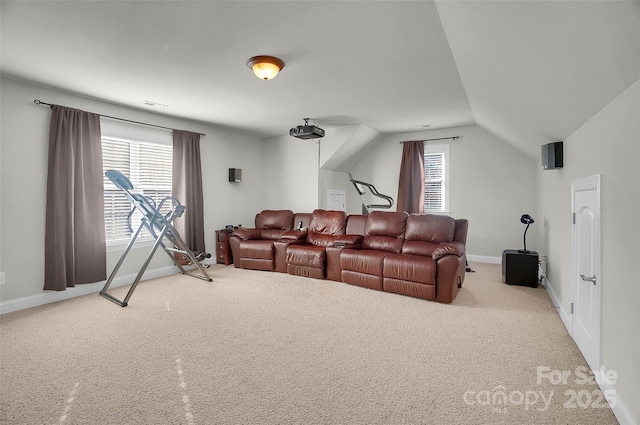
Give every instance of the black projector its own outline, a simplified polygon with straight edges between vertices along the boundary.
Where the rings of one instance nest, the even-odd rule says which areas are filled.
[[[325,136],[325,131],[321,128],[314,125],[302,125],[290,129],[289,135],[301,139],[310,139],[321,138]]]

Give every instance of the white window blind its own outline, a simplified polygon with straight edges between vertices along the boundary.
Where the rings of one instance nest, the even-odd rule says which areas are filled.
[[[106,170],[113,169],[121,172],[130,179],[134,187],[134,191],[152,199],[158,205],[166,196],[171,196],[172,184],[172,135],[170,130],[163,130],[125,123],[103,120],[101,122],[103,161],[103,175]],[[128,225],[128,216],[132,206],[122,190],[115,187],[108,178],[104,177],[105,227],[107,244],[128,243],[132,235]],[[140,214],[135,213],[130,221],[134,232],[140,224]],[[144,230],[139,240],[151,239],[151,235]],[[167,213],[171,206],[167,202],[162,212]]]
[[[424,152],[425,183],[424,188],[424,208],[425,212],[448,212],[449,209],[448,204],[448,165],[449,149],[448,145],[425,145]]]

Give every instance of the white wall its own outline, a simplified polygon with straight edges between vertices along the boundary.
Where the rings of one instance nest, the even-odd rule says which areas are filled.
[[[634,417],[636,423],[640,423],[640,307],[640,281],[638,269],[640,262],[640,224],[637,218],[640,207],[640,83],[639,80],[564,141],[564,167],[560,170],[538,172],[544,226],[538,227],[542,251],[548,255],[548,280],[559,300],[565,318],[570,310],[571,294],[571,181],[599,174],[603,174],[603,268],[602,272],[603,298],[603,363],[607,370],[615,370],[619,377],[616,387],[617,394]]]
[[[265,202],[264,189],[264,141],[257,137],[196,122],[178,119],[106,103],[16,81],[2,78],[0,82],[1,94],[0,114],[2,123],[1,133],[0,209],[0,271],[6,272],[6,284],[0,287],[0,300],[4,301],[43,294],[45,214],[48,141],[50,108],[33,104],[35,97],[43,101],[86,110],[92,112],[180,129],[207,133],[201,140],[204,197],[206,247],[210,252],[215,250],[214,231],[227,224],[252,223],[255,212],[262,209]],[[119,275],[137,272],[150,247],[132,250]],[[228,168],[243,168],[243,183],[228,183]],[[161,253],[156,255],[149,269],[171,265],[168,256]],[[107,272],[111,271],[122,251],[109,251],[107,258]]]
[[[352,142],[359,143],[366,132],[378,133],[362,125],[329,127],[324,138],[316,140],[302,140],[289,136],[274,137],[266,140],[265,161],[265,175],[268,182],[265,191],[268,209],[290,209],[296,212],[311,212],[317,208],[327,208],[326,203],[327,190],[331,189],[344,190],[347,195],[347,213],[361,214],[361,202],[350,181],[347,173],[327,168],[326,161],[333,161],[343,166],[362,155],[363,151],[352,152]],[[342,156],[345,150],[351,151],[352,155]],[[372,148],[365,146],[363,150],[367,151]],[[335,155],[341,156],[337,161]]]
[[[318,208],[328,209],[327,202],[327,194],[328,190],[341,190],[345,192],[346,196],[346,211],[350,214],[360,214],[360,203],[349,199],[351,192],[356,193],[354,188],[349,179],[348,174],[344,172],[324,170],[319,170],[318,201]]]
[[[346,195],[346,211],[350,214],[360,214],[362,210],[362,202],[349,178],[351,168],[349,164],[358,163],[361,157],[365,156],[375,145],[374,140],[380,134],[363,125],[350,125],[327,129],[325,138],[321,140],[321,154],[318,189],[318,202],[319,208],[327,209],[327,190],[344,190]]]
[[[289,209],[295,212],[311,212],[318,207],[318,158],[319,146],[316,140],[301,140],[287,135],[265,139],[264,161],[265,165],[265,189],[266,209]],[[260,211],[256,210],[254,214]]]
[[[401,141],[461,136],[459,140],[430,142],[439,144],[446,143],[450,144],[451,192],[450,215],[456,218],[465,218],[469,220],[469,229],[467,243],[467,253],[472,256],[487,257],[489,261],[499,259],[503,250],[521,248],[524,225],[518,220],[523,213],[530,213],[535,219],[537,214],[536,195],[536,161],[478,126],[468,126],[457,128],[400,134],[384,137],[374,148],[352,171],[354,178],[374,184],[379,192],[392,196],[396,201],[402,149]],[[536,233],[530,230],[527,235],[527,247],[534,250],[538,248]]]

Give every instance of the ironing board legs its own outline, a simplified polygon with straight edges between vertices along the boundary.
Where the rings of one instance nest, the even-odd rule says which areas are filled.
[[[171,236],[172,242],[176,245],[178,249],[173,251],[183,254],[187,256],[191,264],[195,265],[202,275],[194,274],[184,270],[182,267],[180,267],[183,274],[187,274],[194,277],[207,281],[211,282],[212,280],[204,268],[201,264],[195,257],[192,251],[187,248],[186,245],[177,232],[173,226],[169,223],[169,232]],[[179,265],[175,260],[173,261]]]
[[[167,221],[157,237],[153,246],[124,299],[122,301],[106,292],[133,245],[135,241],[144,227],[152,227],[144,220],[130,241],[100,293],[100,295],[122,307],[126,307],[130,298],[145,272],[158,247],[162,247],[165,252],[170,256],[182,273],[210,282],[213,281],[204,268],[187,247],[175,229],[170,223],[174,217]],[[187,256],[190,262],[195,265],[202,274],[202,276],[187,272],[175,259],[171,252],[177,252]],[[161,241],[166,236],[178,249],[169,248]]]
[[[104,288],[100,291],[100,295],[114,302],[124,308],[127,304],[121,301],[106,292],[110,286],[118,271],[136,240],[141,231],[144,226],[144,223],[141,223],[135,234],[131,239],[122,255],[113,270],[106,282]]]

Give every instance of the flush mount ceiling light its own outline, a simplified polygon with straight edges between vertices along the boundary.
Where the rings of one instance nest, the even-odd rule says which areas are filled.
[[[269,80],[275,77],[278,73],[278,72],[284,68],[284,62],[278,58],[271,56],[266,56],[254,56],[248,60],[247,64],[253,71],[258,78],[265,80]]]

